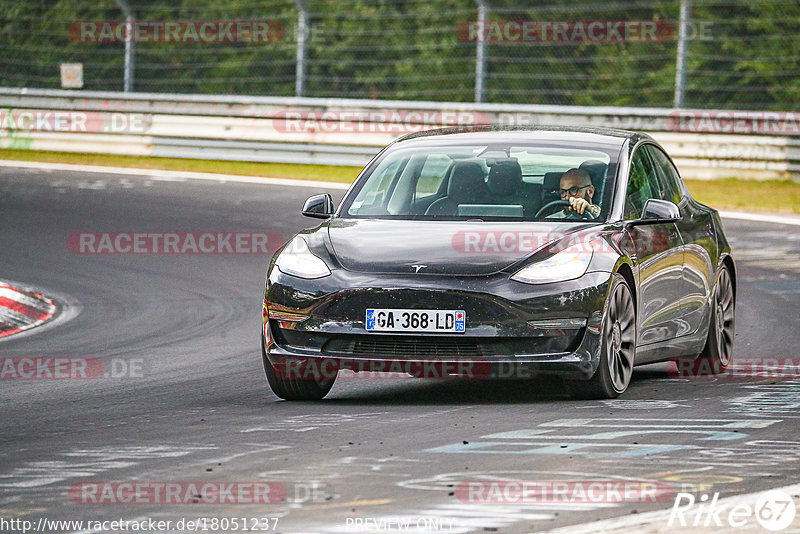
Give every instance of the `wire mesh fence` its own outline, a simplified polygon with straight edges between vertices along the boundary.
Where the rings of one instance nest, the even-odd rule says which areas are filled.
[[[796,0],[639,0],[549,0],[530,2],[503,0],[223,0],[174,1],[108,0],[96,2],[72,0],[0,0],[0,31],[6,48],[0,58],[0,87],[60,88],[62,84],[60,64],[81,64],[83,90],[122,90],[127,87],[136,92],[294,96],[604,106],[635,106],[791,110],[800,102],[800,3]]]

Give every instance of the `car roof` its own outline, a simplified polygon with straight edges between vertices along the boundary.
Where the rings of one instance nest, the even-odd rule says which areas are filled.
[[[573,142],[583,144],[623,145],[626,140],[634,144],[643,139],[652,140],[650,136],[642,132],[611,128],[542,125],[534,127],[528,126],[523,127],[509,126],[479,126],[474,126],[443,128],[412,133],[399,138],[396,142],[405,144],[410,141],[447,141],[489,144],[500,142],[534,142],[538,141]]]

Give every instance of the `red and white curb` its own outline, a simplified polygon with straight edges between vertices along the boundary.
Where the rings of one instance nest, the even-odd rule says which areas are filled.
[[[57,306],[54,300],[34,290],[17,286],[16,288],[4,281],[0,281],[0,339],[43,324],[52,319],[57,311]]]

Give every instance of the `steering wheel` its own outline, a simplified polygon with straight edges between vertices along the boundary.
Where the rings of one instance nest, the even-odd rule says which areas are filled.
[[[550,215],[556,212],[559,208],[563,209],[565,207],[570,206],[569,200],[555,200],[546,204],[538,210],[535,216],[537,218],[541,217],[544,212]],[[578,219],[585,218],[589,220],[594,220],[595,216],[586,209],[582,215],[573,210],[566,215],[566,218],[573,219]]]

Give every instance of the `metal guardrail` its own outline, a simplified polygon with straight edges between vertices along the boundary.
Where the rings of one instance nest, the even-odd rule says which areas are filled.
[[[684,177],[705,179],[737,176],[756,179],[800,177],[800,138],[786,135],[700,133],[675,131],[675,110],[657,108],[575,107],[532,105],[481,104],[282,97],[256,97],[209,95],[185,95],[0,88],[0,148],[8,148],[168,157],[362,166],[388,142],[407,132],[462,120],[501,125],[538,125],[603,126],[646,131],[666,147]],[[29,121],[30,128],[11,128],[1,118],[20,114],[24,110],[73,116],[77,113],[90,127],[70,132]],[[292,122],[298,116],[304,120]]]

